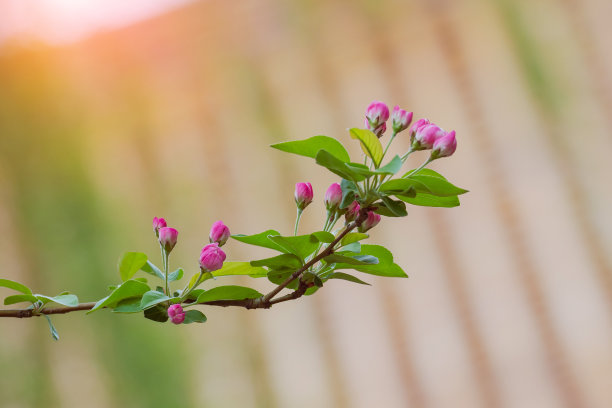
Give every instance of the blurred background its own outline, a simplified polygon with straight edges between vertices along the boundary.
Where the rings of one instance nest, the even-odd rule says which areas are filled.
[[[402,107],[458,133],[459,147],[453,158],[436,161],[432,167],[469,192],[457,209],[409,208],[409,218],[386,220],[372,232],[372,241],[387,245],[411,278],[394,280],[362,275],[373,287],[332,280],[316,295],[266,310],[205,309],[209,321],[205,325],[169,326],[129,315],[75,313],[53,318],[62,340],[53,343],[44,319],[0,320],[0,407],[443,407],[612,407],[612,189],[612,53],[610,49],[612,4],[609,0],[309,0],[181,0],[0,0],[0,277],[18,280],[47,295],[72,290],[84,301],[98,300],[117,279],[116,262],[123,251],[143,251],[158,263],[158,248],[150,226],[153,216],[164,217],[181,232],[171,261],[193,273],[211,224],[220,218],[236,233],[257,233],[271,227],[290,234],[294,219],[293,189],[296,182],[311,181],[316,201],[302,219],[302,230],[321,228],[324,190],[335,178],[309,160],[270,149],[268,144],[322,134],[338,137],[357,155],[358,149],[345,129],[362,125],[365,107],[374,99]],[[227,245],[229,260],[248,260],[269,255],[234,241]],[[399,154],[408,148],[407,136],[398,138],[392,149]],[[221,283],[247,284],[248,280],[226,277]],[[252,282],[260,291],[271,287],[266,280]],[[411,165],[416,166],[425,158],[415,153]]]

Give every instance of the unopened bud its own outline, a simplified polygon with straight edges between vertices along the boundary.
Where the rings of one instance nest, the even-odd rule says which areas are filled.
[[[347,208],[345,215],[345,219],[347,223],[354,221],[359,215],[360,210],[360,206],[358,202],[357,201],[353,201]]]
[[[170,253],[176,244],[177,242],[178,232],[176,229],[168,227],[164,227],[159,229],[159,241],[162,246],[166,252],[166,253]]]
[[[366,120],[369,124],[368,129],[372,130],[377,128],[389,119],[389,109],[385,103],[377,101],[373,101],[368,107],[365,114]]]
[[[401,110],[399,106],[395,106],[391,115],[392,125],[393,130],[396,134],[404,130],[408,127],[411,122],[413,117],[413,113],[402,109]]]
[[[228,227],[220,220],[214,223],[211,228],[209,235],[209,239],[211,243],[218,243],[221,247],[226,243],[230,236],[230,231]]]
[[[153,222],[153,228],[157,238],[159,235],[158,230],[159,232],[159,229],[167,226],[167,224],[164,218],[162,218],[154,217]]]
[[[455,131],[453,130],[435,141],[433,147],[431,155],[432,159],[451,156],[455,152],[457,145],[457,143],[455,135]]]
[[[325,195],[324,202],[326,207],[328,211],[335,211],[339,206],[342,200],[342,196],[343,194],[341,186],[337,183],[333,183],[327,190]]]
[[[222,268],[224,260],[225,262],[226,256],[224,251],[220,249],[218,243],[212,243],[207,245],[202,249],[199,262],[200,264],[200,268],[205,272],[211,272]]]
[[[422,150],[431,149],[433,146],[435,141],[445,135],[446,133],[445,131],[436,125],[431,123],[424,126],[419,127],[416,131],[414,139],[412,145],[412,150]]]
[[[361,224],[358,228],[359,232],[365,232],[374,227],[380,222],[381,218],[380,214],[375,213],[372,211],[368,211],[367,216],[367,217]]]
[[[307,183],[297,183],[295,187],[295,201],[297,206],[299,210],[303,210],[305,208],[312,202],[313,198],[313,190],[311,184],[306,182]]]
[[[180,304],[174,304],[170,306],[169,306],[167,310],[168,317],[169,317],[172,323],[177,324],[182,324],[185,319],[185,314]]]
[[[387,127],[385,122],[381,123],[378,127],[374,128],[370,125],[370,123],[366,118],[365,123],[365,125],[367,129],[371,131],[380,139],[384,133],[386,131]]]

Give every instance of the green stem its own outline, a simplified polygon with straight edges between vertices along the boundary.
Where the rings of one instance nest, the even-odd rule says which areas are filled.
[[[417,173],[425,167],[431,162],[434,160],[430,156],[421,166],[416,169],[412,170],[403,177],[407,177],[416,173]]]
[[[169,254],[167,254],[163,247],[161,243],[160,242],[160,247],[163,266],[165,279],[165,286],[166,296],[171,297],[169,289],[168,278],[168,258]]]
[[[297,215],[295,223],[294,234],[294,236],[297,236],[298,228],[302,213],[303,210],[300,210],[298,207],[297,211]]]
[[[396,134],[397,133],[393,132],[391,137],[388,142],[387,145],[384,150],[382,158],[384,159],[385,156],[392,142],[396,136]]]
[[[412,150],[412,146],[409,151],[401,157],[402,163],[404,163],[407,158],[410,154],[414,152],[414,150]]]

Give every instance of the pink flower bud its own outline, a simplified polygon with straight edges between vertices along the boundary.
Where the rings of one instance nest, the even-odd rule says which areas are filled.
[[[353,201],[347,208],[347,210],[345,215],[345,219],[347,223],[352,221],[356,219],[359,215],[360,210],[360,206],[358,202],[357,201]]]
[[[328,211],[335,211],[339,206],[342,200],[343,193],[340,184],[334,182],[327,190],[325,195],[324,202],[326,207]]]
[[[402,109],[401,110],[399,106],[395,106],[391,115],[392,125],[393,130],[396,134],[404,130],[408,127],[411,122],[413,117],[413,113]]]
[[[156,236],[160,236],[158,234],[159,229],[167,226],[165,219],[163,218],[154,217],[153,222],[153,226]]]
[[[366,118],[365,123],[365,125],[367,129],[372,131],[379,138],[381,138],[385,131],[386,131],[387,127],[385,122],[381,123],[378,127],[374,128],[371,127],[370,123]]]
[[[298,209],[302,210],[308,206],[312,202],[313,198],[313,191],[312,187],[310,183],[297,183],[295,189],[295,201]]]
[[[176,229],[168,227],[164,227],[159,229],[159,241],[162,246],[166,252],[166,253],[170,253],[176,244],[177,242],[178,232]]]
[[[373,101],[368,107],[365,115],[366,119],[369,124],[369,130],[376,129],[389,119],[389,109],[385,103],[377,101]]]
[[[222,246],[226,243],[230,236],[230,231],[228,227],[220,220],[214,223],[211,228],[209,235],[209,239],[211,243],[215,242]]]
[[[420,150],[431,149],[435,141],[445,135],[446,133],[445,131],[436,125],[431,123],[426,125],[419,127],[416,132],[412,146],[413,150]]]
[[[359,231],[363,233],[367,231],[375,226],[379,223],[381,219],[380,215],[375,213],[372,211],[368,211],[367,216],[367,217],[363,222],[358,228]]]
[[[457,145],[457,143],[455,135],[455,131],[453,130],[435,141],[433,145],[432,155],[432,159],[451,156],[455,152]]]
[[[420,119],[414,123],[411,127],[409,131],[411,144],[413,143],[415,136],[416,132],[421,128],[425,126],[430,124],[430,121],[427,119]]]
[[[169,317],[172,323],[177,324],[181,324],[185,319],[185,314],[180,304],[174,304],[170,306],[169,306],[167,310],[168,317]]]
[[[202,249],[199,260],[201,269],[206,272],[211,272],[222,268],[224,262],[226,258],[224,251],[219,248],[219,244],[215,242],[207,245]]]

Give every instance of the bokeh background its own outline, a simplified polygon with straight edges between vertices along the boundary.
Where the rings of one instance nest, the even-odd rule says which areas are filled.
[[[397,104],[458,133],[459,147],[454,158],[436,161],[433,167],[470,192],[456,209],[409,208],[410,217],[386,221],[372,232],[372,240],[388,245],[411,279],[386,279],[363,275],[372,288],[334,280],[315,295],[268,310],[209,309],[207,324],[173,327],[126,315],[76,313],[53,318],[62,340],[53,343],[44,319],[0,320],[0,407],[454,407],[612,407],[612,160],[612,29],[610,0],[320,0],[154,1],[0,0],[0,277],[23,281],[40,293],[52,295],[69,289],[88,302],[105,296],[106,286],[117,282],[116,261],[125,250],[144,251],[157,261],[158,248],[151,230],[152,216],[163,216],[181,232],[171,261],[194,272],[211,223],[222,218],[235,233],[256,233],[272,227],[289,234],[294,221],[293,183],[312,181],[317,202],[303,216],[303,230],[321,227],[323,191],[335,179],[307,159],[268,149],[270,143],[322,134],[338,137],[358,153],[345,128],[362,125],[364,108],[374,99]],[[262,252],[233,241],[226,246],[231,260],[262,258]],[[398,153],[408,149],[407,137],[399,137],[393,148]],[[248,284],[244,279],[225,278],[222,283]],[[254,286],[264,291],[270,284],[258,279]]]

